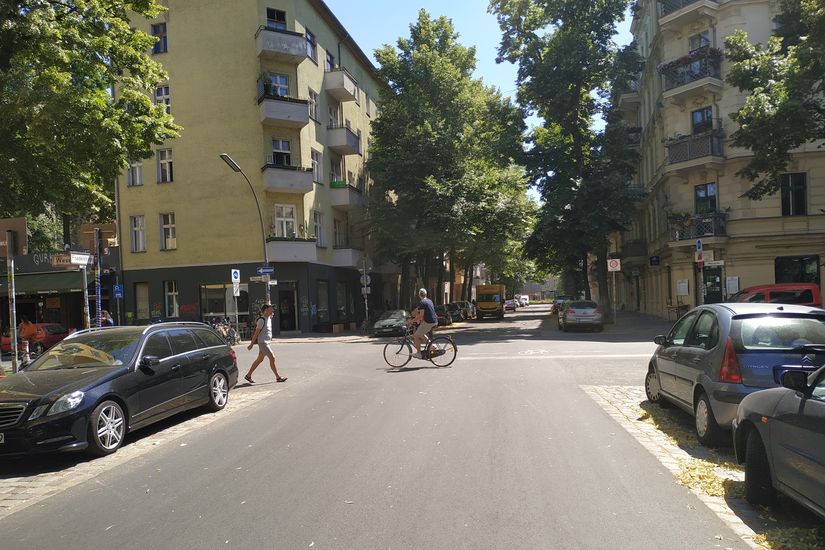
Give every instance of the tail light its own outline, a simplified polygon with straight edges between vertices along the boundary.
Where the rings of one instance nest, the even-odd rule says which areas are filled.
[[[575,314],[576,312],[576,311],[572,309],[569,309],[565,311],[564,314]]]
[[[723,356],[719,373],[719,378],[721,382],[736,383],[742,383],[742,377],[740,367],[732,339],[729,337],[726,342],[725,351]]]
[[[233,363],[237,364],[237,359],[236,354],[232,348],[230,346],[229,353],[229,354],[233,361]]]
[[[604,314],[604,311],[600,309],[596,309],[594,312],[595,314],[602,315]]]

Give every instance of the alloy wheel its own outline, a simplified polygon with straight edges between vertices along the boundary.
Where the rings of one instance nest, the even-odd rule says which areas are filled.
[[[222,408],[226,404],[228,397],[228,387],[226,379],[223,375],[217,375],[212,378],[212,380],[210,389],[212,398],[215,405]]]
[[[98,416],[97,427],[97,436],[101,446],[110,451],[116,449],[120,444],[123,438],[125,427],[124,417],[121,409],[116,404],[112,403],[103,408]]]

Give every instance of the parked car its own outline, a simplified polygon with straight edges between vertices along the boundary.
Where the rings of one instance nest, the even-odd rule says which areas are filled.
[[[574,298],[569,296],[555,296],[551,310],[551,314],[558,314],[562,306],[565,302],[574,300]]]
[[[204,406],[213,411],[222,410],[227,403],[230,389],[237,383],[238,369],[234,352],[213,329],[203,323],[165,323],[141,327],[120,327],[86,330],[72,334],[48,350],[23,370],[0,380],[0,456],[55,451],[87,451],[98,456],[113,453],[121,446],[127,433],[187,409]]]
[[[738,462],[745,464],[745,496],[753,504],[771,504],[778,490],[825,519],[825,366],[810,374],[795,369],[784,372],[781,378],[782,387],[752,393],[743,399],[732,424],[734,445]],[[825,353],[825,346],[809,347],[809,352]]]
[[[462,311],[464,319],[471,319],[475,317],[475,306],[471,302],[465,301],[458,301],[454,303],[459,305]]]
[[[505,299],[504,310],[507,311],[516,311],[516,301],[512,299],[507,299],[506,301]]]
[[[520,306],[525,307],[529,305],[529,296],[527,295],[521,295],[519,298],[519,302]]]
[[[462,307],[456,302],[446,304],[446,307],[452,317],[453,321],[461,321],[465,319],[464,311]]]
[[[730,428],[738,406],[745,396],[758,390],[777,386],[783,373],[790,370],[811,372],[825,363],[825,353],[816,351],[825,343],[825,310],[801,306],[764,304],[725,303],[700,306],[693,309],[677,321],[667,336],[657,336],[654,341],[659,345],[649,363],[645,384],[648,401],[664,404],[672,403],[693,415],[696,434],[702,444],[712,446],[730,437],[724,432]]]
[[[776,303],[804,305],[814,307],[822,307],[822,298],[820,288],[816,283],[783,283],[754,286],[744,289],[733,295],[729,298],[728,302],[767,303]]]
[[[447,326],[453,324],[453,318],[450,312],[445,305],[435,305],[435,311],[438,318],[438,326]]]
[[[566,331],[572,328],[590,328],[599,331],[603,330],[603,317],[604,313],[598,306],[596,302],[584,300],[566,302],[559,308],[558,319],[558,326],[561,331]]]
[[[375,336],[403,335],[405,322],[412,318],[411,313],[405,310],[399,309],[397,310],[390,310],[384,311],[373,325],[373,332]]]
[[[69,335],[68,331],[63,325],[55,323],[35,323],[36,330],[36,334],[30,343],[30,350],[35,352],[40,353],[56,344]],[[7,353],[11,352],[11,336],[7,334],[0,339],[0,351]]]

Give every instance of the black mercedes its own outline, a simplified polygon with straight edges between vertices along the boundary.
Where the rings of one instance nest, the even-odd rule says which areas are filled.
[[[0,380],[0,456],[55,451],[87,451],[98,456],[113,453],[121,446],[127,433],[188,409],[203,406],[212,411],[222,410],[228,401],[229,391],[238,381],[238,369],[234,351],[205,323],[160,323],[145,327],[114,327],[81,331],[68,336],[19,372]]]

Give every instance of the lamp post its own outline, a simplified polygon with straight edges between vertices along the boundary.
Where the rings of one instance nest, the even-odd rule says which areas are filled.
[[[262,213],[257,195],[250,181],[237,163],[226,153],[222,153],[218,156],[235,172],[241,174],[249,186],[254,198],[256,205],[258,211],[261,231],[263,248],[264,265],[269,267],[269,262],[266,244],[266,233],[265,231]]]

